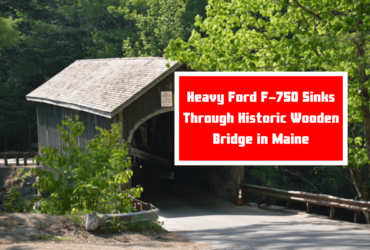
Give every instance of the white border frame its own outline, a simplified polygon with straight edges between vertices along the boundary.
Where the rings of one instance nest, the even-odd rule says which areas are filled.
[[[176,99],[175,110],[175,165],[193,165],[197,166],[206,165],[228,165],[232,166],[239,165],[348,165],[348,113],[348,76],[347,72],[175,72],[175,95]],[[223,161],[179,161],[179,121],[180,117],[179,106],[180,101],[179,88],[179,76],[342,76],[343,78],[343,155],[343,161],[270,161],[231,161],[227,160]]]

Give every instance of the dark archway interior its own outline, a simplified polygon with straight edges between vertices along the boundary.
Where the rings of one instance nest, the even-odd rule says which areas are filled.
[[[150,195],[154,192],[172,192],[180,194],[188,187],[197,188],[209,192],[209,187],[207,175],[207,171],[208,167],[192,166],[174,166],[174,112],[167,112],[151,118],[139,126],[139,127],[134,133],[131,144],[133,148],[138,150],[143,153],[132,157],[132,163],[134,174],[132,181],[132,186],[141,185],[145,189],[142,196],[144,201],[151,202]]]
[[[132,145],[136,148],[169,160],[170,161],[174,161],[174,112],[168,112],[153,117],[142,124],[139,127],[134,133]]]

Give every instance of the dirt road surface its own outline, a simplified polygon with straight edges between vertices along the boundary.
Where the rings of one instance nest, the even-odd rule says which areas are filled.
[[[194,243],[174,233],[164,231],[160,233],[150,231],[137,233],[128,231],[115,233],[95,233],[85,232],[82,227],[76,227],[72,221],[67,221],[65,217],[61,216],[53,216],[41,214],[27,213],[2,213],[0,216],[0,249],[15,250],[52,249],[65,250],[69,249],[78,250],[82,249],[97,250],[130,249],[134,250],[159,249],[169,249],[184,250],[188,249],[199,250],[203,250],[207,249],[207,245],[200,243]]]

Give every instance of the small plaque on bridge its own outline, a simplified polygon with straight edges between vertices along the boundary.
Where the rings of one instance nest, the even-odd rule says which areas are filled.
[[[161,94],[161,106],[164,107],[171,107],[173,106],[172,95],[172,91],[162,91]]]

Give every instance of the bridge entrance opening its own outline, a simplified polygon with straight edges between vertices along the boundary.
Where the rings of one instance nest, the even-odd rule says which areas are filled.
[[[135,131],[130,142],[131,144],[132,167],[134,174],[132,181],[132,186],[141,185],[144,189],[142,199],[147,202],[153,202],[152,198],[166,193],[174,194],[180,196],[190,190],[196,191],[197,190],[225,198],[231,201],[236,200],[239,188],[238,185],[243,182],[244,171],[242,166],[174,166],[174,112],[170,111],[152,117],[141,124]],[[193,143],[201,143],[201,141],[196,141]]]
[[[148,196],[149,193],[158,192],[177,192],[181,193],[186,186],[198,187],[206,191],[209,191],[200,167],[194,166],[174,166],[174,112],[168,112],[153,117],[142,123],[134,133],[131,143],[132,164],[134,173],[132,180],[132,186],[141,185],[144,189],[143,197]]]

